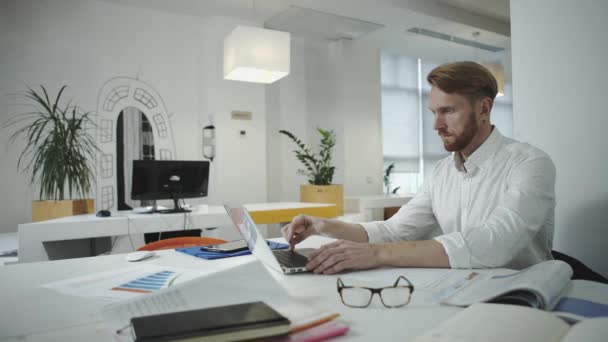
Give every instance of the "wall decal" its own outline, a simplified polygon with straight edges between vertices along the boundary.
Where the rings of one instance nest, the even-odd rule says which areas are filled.
[[[97,102],[97,132],[96,137],[99,150],[97,157],[97,209],[117,210],[117,174],[116,170],[117,139],[115,130],[119,114],[126,108],[134,107],[153,120],[151,125],[154,139],[154,155],[156,160],[170,160],[175,158],[176,154],[175,143],[169,114],[161,96],[152,86],[136,78],[128,77],[115,77],[106,81],[99,91]]]

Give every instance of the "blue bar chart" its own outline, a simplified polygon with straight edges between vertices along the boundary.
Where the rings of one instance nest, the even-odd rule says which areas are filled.
[[[175,277],[176,273],[172,271],[162,271],[150,275],[133,280],[113,288],[111,290],[119,291],[123,291],[143,293],[148,293],[160,290],[162,288],[169,286],[171,282]]]

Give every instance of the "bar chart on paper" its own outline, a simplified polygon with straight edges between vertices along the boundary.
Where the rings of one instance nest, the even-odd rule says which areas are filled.
[[[138,265],[130,267],[120,268],[108,271],[100,272],[88,275],[61,280],[43,285],[43,286],[68,295],[79,296],[90,298],[99,298],[108,301],[119,301],[157,291],[185,282],[212,272],[208,270],[196,270],[154,265]]]
[[[118,291],[125,291],[141,293],[148,293],[156,291],[162,288],[170,286],[178,276],[174,271],[165,270],[150,275],[133,280],[113,288],[111,290]]]

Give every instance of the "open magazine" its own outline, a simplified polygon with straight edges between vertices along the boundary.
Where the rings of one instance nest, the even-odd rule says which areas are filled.
[[[467,274],[456,274],[459,278],[449,277],[440,284],[435,292],[436,300],[442,304],[458,306],[468,306],[475,303],[482,302],[523,305],[543,310],[552,311],[568,321],[576,321],[586,318],[608,316],[608,285],[582,280],[570,280],[573,271],[569,265],[561,261],[552,260],[543,262],[522,270],[500,275],[471,272]]]
[[[588,319],[574,325],[570,325],[550,313],[521,306],[478,303],[467,308],[443,322],[438,326],[415,338],[415,342],[480,341],[507,341],[530,342],[544,341],[551,342],[604,342],[608,333],[608,317]]]

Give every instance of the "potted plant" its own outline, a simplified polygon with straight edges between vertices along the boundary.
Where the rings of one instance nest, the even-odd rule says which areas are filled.
[[[394,168],[394,162],[391,162],[385,170],[384,175],[384,179],[383,177],[385,189],[385,193],[387,196],[391,194],[396,194],[397,192],[400,188],[400,186],[394,188],[391,192],[390,187],[390,179],[392,171]]]
[[[385,196],[395,195],[400,188],[399,186],[390,190],[390,182],[391,174],[395,166],[393,161],[387,167],[384,172],[384,176]],[[384,219],[386,220],[394,215],[401,207],[384,207]]]
[[[69,102],[62,106],[60,100],[66,86],[62,86],[55,98],[50,98],[45,86],[41,86],[41,92],[28,87],[27,91],[17,94],[28,101],[34,110],[16,115],[4,123],[3,128],[18,127],[10,137],[10,144],[20,137],[24,138],[26,144],[18,158],[17,169],[31,174],[30,182],[39,186],[40,201],[32,201],[32,220],[37,221],[95,211],[93,199],[83,199],[89,194],[94,167],[91,164],[97,150],[95,141],[87,129],[87,125],[94,125],[89,112],[85,112],[76,105]],[[79,198],[74,200],[73,194]]]
[[[298,173],[307,176],[309,184],[301,185],[300,190],[300,202],[327,203],[331,203],[336,204],[338,210],[337,215],[343,215],[343,186],[340,184],[332,184],[335,168],[332,164],[332,151],[336,141],[335,133],[331,130],[327,130],[318,128],[321,138],[319,152],[315,153],[310,149],[299,139],[290,132],[285,130],[280,130],[279,133],[287,136],[297,145],[298,149],[294,151],[296,157],[303,165],[305,169],[299,169]]]

